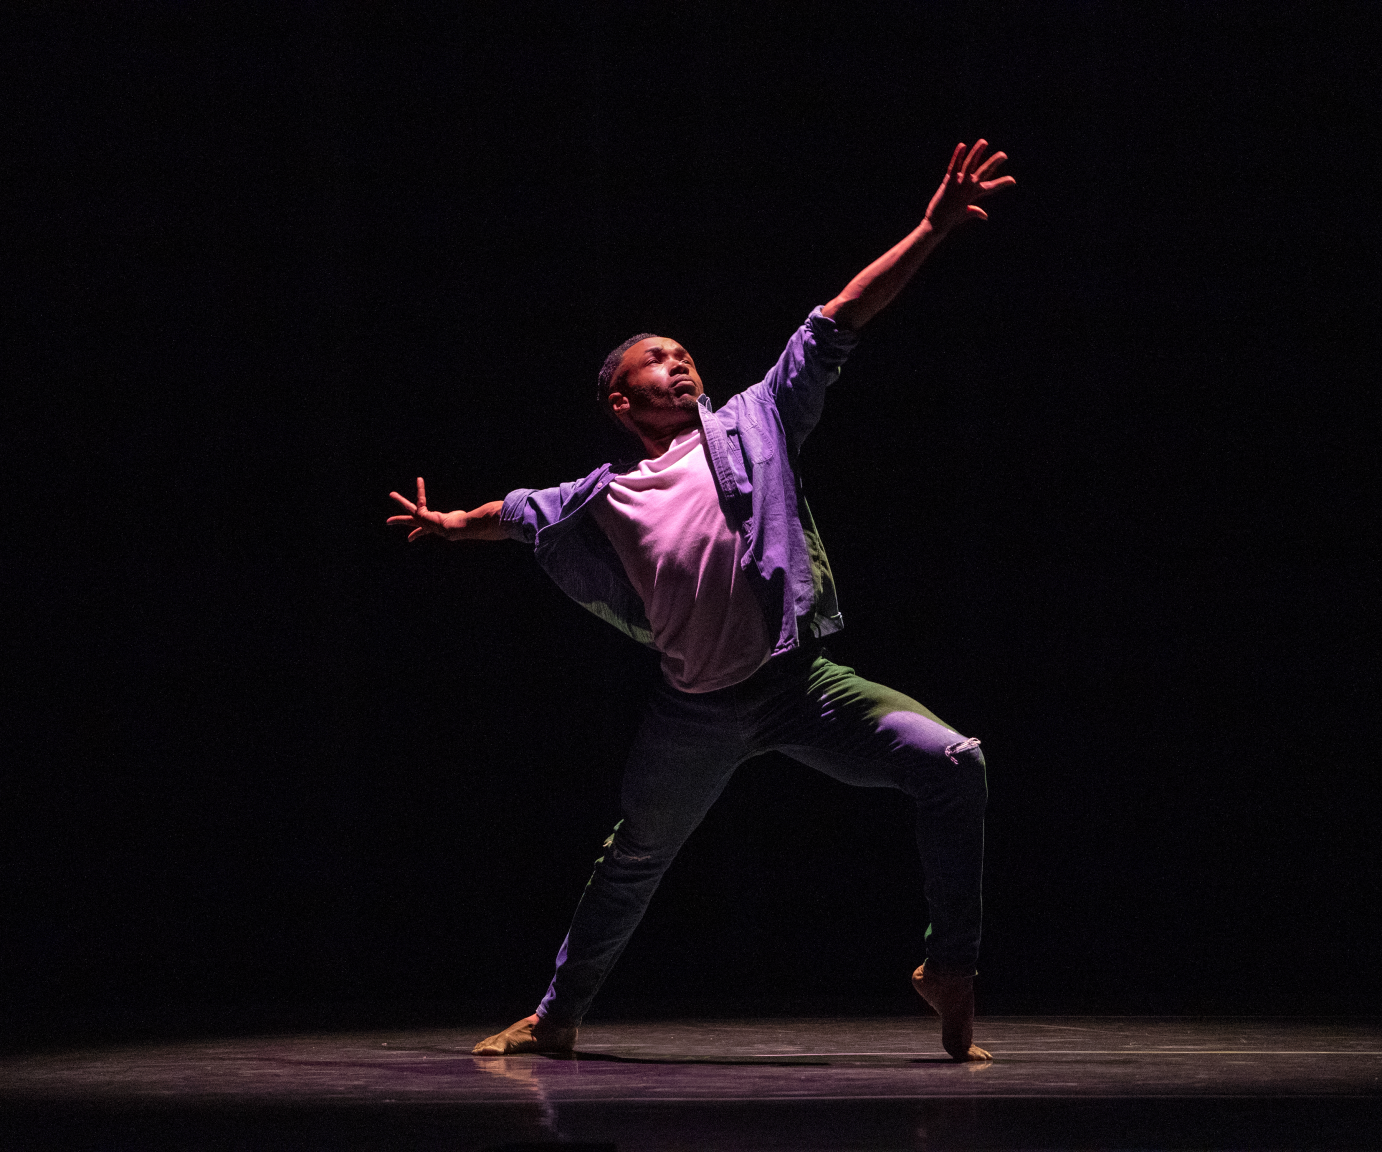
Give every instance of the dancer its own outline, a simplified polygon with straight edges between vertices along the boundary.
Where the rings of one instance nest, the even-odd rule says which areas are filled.
[[[965,737],[915,701],[828,660],[819,641],[842,626],[829,564],[796,476],[798,452],[863,325],[898,295],[939,241],[968,217],[988,218],[975,202],[1016,181],[996,173],[1007,156],[959,144],[918,228],[856,276],[830,303],[814,309],[765,378],[713,411],[692,357],[676,340],[644,332],[611,351],[598,376],[598,401],[639,442],[643,459],[621,467],[603,465],[581,480],[542,490],[520,489],[470,512],[429,510],[421,477],[415,501],[389,493],[407,512],[387,520],[410,528],[410,542],[432,534],[451,540],[523,540],[555,582],[581,605],[661,654],[661,673],[627,762],[621,790],[622,817],[609,837],[556,959],[556,973],[536,1012],[474,1046],[480,1055],[571,1051],[586,1010],[636,927],[667,866],[743,760],[774,749],[849,785],[898,788],[913,797],[929,913],[925,958],[912,977],[917,992],[940,1015],[943,1047],[956,1060],[989,1060],[989,1053],[973,1044],[974,978],[980,938],[985,762],[977,739]]]

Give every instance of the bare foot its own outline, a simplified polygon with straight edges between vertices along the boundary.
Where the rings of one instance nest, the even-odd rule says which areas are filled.
[[[941,1018],[943,1048],[957,1061],[985,1061],[993,1059],[989,1052],[973,1044],[974,1001],[973,977],[944,975],[938,972],[926,973],[924,963],[912,976],[913,986],[923,999]]]
[[[569,1052],[573,1050],[578,1033],[578,1028],[563,1028],[548,1024],[545,1019],[534,1014],[515,1023],[503,1031],[477,1043],[472,1052],[481,1055],[510,1055],[526,1053]]]

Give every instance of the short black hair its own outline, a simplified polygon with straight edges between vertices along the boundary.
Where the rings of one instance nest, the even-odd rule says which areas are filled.
[[[608,410],[608,398],[623,358],[628,349],[640,341],[655,337],[654,333],[641,333],[630,337],[608,354],[600,370],[598,378],[597,401],[604,409]]]

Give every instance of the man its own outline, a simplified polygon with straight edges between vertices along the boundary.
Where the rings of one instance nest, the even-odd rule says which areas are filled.
[[[1016,181],[995,175],[1006,154],[982,158],[988,145],[982,139],[969,149],[960,143],[920,225],[808,317],[767,377],[713,412],[691,355],[674,340],[644,333],[612,351],[598,378],[601,405],[643,446],[644,460],[619,470],[605,464],[580,481],[545,490],[520,489],[468,513],[430,511],[420,477],[415,504],[395,492],[389,495],[408,512],[387,521],[410,527],[409,541],[436,534],[451,540],[524,539],[554,581],[583,606],[662,654],[663,679],[653,694],[624,772],[621,819],[608,841],[558,954],[554,979],[536,1012],[475,1046],[476,1054],[571,1051],[584,1014],[639,921],[666,868],[743,760],[774,748],[847,784],[898,788],[914,796],[929,915],[927,958],[912,976],[917,992],[941,1016],[943,1048],[956,1060],[989,1060],[989,1053],[972,1043],[975,969],[980,938],[985,764],[977,739],[966,739],[915,701],[832,663],[821,652],[818,639],[841,628],[828,561],[796,480],[796,456],[862,326],[898,294],[942,237],[968,217],[987,218],[976,201]]]

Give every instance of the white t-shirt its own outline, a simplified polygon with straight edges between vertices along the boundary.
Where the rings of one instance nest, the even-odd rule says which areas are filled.
[[[762,610],[739,563],[744,549],[740,535],[729,528],[720,504],[702,432],[699,427],[676,438],[661,457],[643,460],[633,472],[615,478],[591,505],[591,514],[612,543],[634,587],[642,599],[668,681],[680,691],[706,693],[747,679],[769,656],[772,644],[764,626]]]

